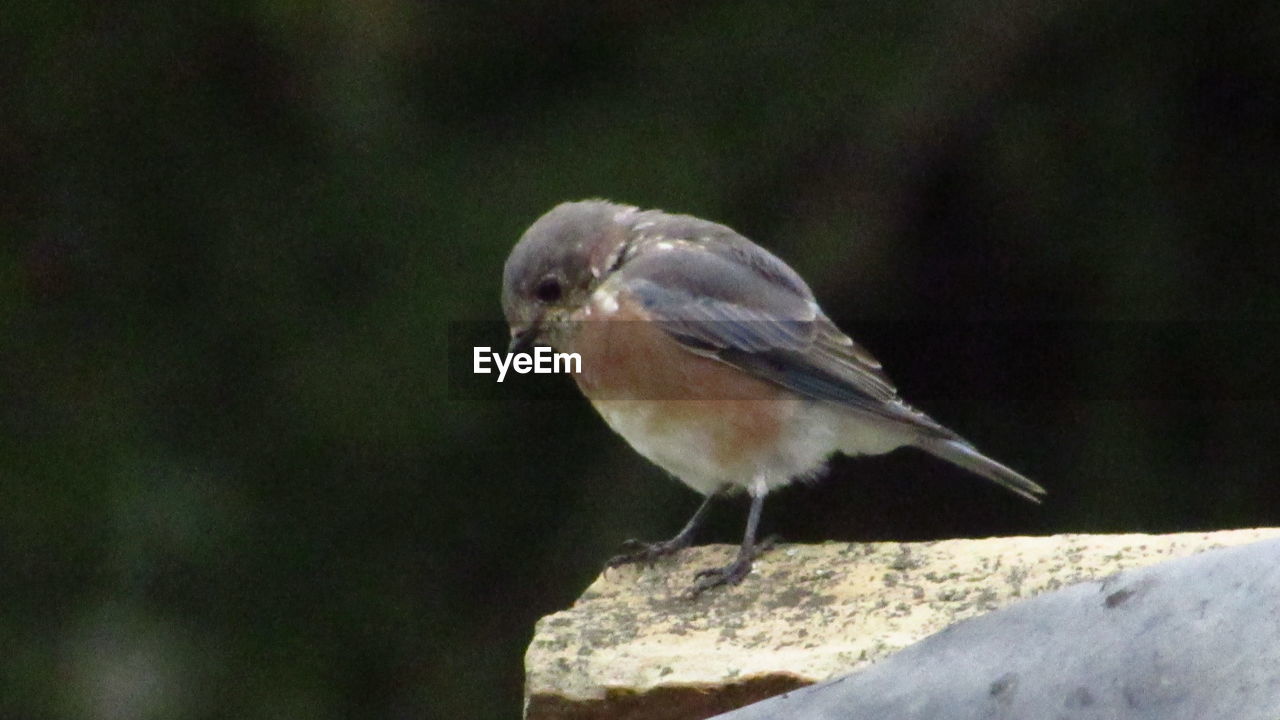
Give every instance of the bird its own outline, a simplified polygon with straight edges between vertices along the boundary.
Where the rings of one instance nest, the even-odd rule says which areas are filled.
[[[736,585],[750,574],[755,560],[770,544],[756,540],[765,496],[783,485],[820,476],[832,455],[874,455],[911,445],[989,480],[1035,503],[1047,492],[1039,484],[982,453],[961,436],[905,403],[877,360],[831,321],[802,277],[781,259],[727,226],[699,218],[597,199],[560,203],[531,224],[516,243],[504,264],[501,302],[510,333],[509,353],[521,353],[539,344],[581,358],[573,380],[607,424],[637,452],[706,497],[675,537],[651,544],[629,539],[607,567],[653,562],[690,546],[714,499],[744,490],[751,498],[742,543],[730,564],[698,571],[686,595],[693,598],[714,587]]]

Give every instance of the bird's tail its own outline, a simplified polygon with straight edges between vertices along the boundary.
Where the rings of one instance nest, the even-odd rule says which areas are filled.
[[[971,445],[960,439],[950,439],[938,437],[920,437],[915,444],[920,448],[938,457],[999,484],[1013,492],[1037,503],[1041,501],[1039,496],[1047,494],[1044,488],[1012,469],[984,455]]]

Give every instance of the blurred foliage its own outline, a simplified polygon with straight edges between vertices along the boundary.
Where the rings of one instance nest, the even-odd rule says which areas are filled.
[[[879,356],[909,398],[1052,490],[1042,509],[1023,505],[957,470],[912,453],[834,462],[831,481],[781,492],[766,507],[765,527],[795,541],[907,539],[1014,532],[1178,530],[1275,523],[1278,274],[1280,6],[1261,2],[926,2],[460,3],[255,1],[223,3],[31,3],[8,6],[0,40],[0,442],[1,716],[9,718],[512,717],[520,710],[521,653],[537,617],[571,603],[623,537],[668,535],[697,502],[615,439],[567,383],[510,382],[498,396],[449,387],[449,336],[480,337],[495,319],[501,263],[522,228],[558,201],[597,195],[726,221],[794,262],[836,318]],[[726,502],[706,539],[736,540],[742,509]]]

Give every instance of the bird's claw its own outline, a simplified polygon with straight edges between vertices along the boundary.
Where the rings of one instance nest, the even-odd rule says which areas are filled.
[[[628,539],[622,543],[622,553],[613,557],[607,561],[606,567],[611,569],[630,564],[637,564],[652,565],[658,559],[675,553],[684,546],[667,541],[648,543],[634,539]]]
[[[695,573],[695,581],[693,585],[685,594],[685,598],[691,600],[696,598],[704,592],[712,588],[724,585],[737,585],[751,572],[753,565],[753,558],[740,556],[727,566],[701,570]]]
[[[750,574],[755,560],[774,547],[778,539],[776,535],[771,535],[755,545],[748,554],[740,554],[731,564],[721,567],[704,569],[696,572],[694,585],[685,593],[684,598],[692,600],[711,588],[725,585],[737,585]]]

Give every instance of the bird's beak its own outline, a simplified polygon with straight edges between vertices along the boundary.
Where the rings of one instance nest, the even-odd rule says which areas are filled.
[[[520,353],[524,352],[534,345],[540,330],[539,323],[536,321],[524,326],[511,328],[511,340],[508,349],[508,354]]]

